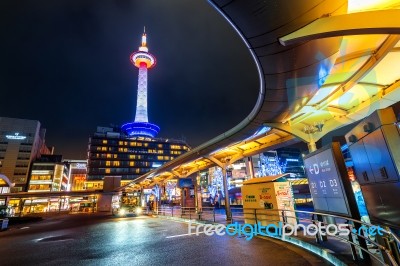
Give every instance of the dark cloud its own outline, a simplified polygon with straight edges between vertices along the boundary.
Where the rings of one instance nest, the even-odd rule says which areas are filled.
[[[0,116],[34,119],[39,120],[47,130],[47,144],[56,146],[56,152],[64,154],[64,157],[85,158],[89,133],[93,133],[97,125],[121,124],[134,118],[137,82],[137,71],[129,61],[129,55],[138,48],[143,27],[147,27],[149,50],[157,57],[157,66],[149,71],[149,113],[150,121],[161,126],[160,137],[186,138],[190,145],[196,146],[233,127],[249,114],[256,101],[258,82],[255,65],[240,38],[231,27],[206,1],[168,0],[124,1],[71,1],[65,0],[51,1],[7,1],[0,3],[0,51],[1,55],[0,68]]]

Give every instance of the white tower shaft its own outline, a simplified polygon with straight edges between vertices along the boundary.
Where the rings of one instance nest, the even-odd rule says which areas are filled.
[[[148,122],[147,101],[147,69],[145,65],[142,65],[139,67],[138,82],[137,102],[136,109],[135,122]]]

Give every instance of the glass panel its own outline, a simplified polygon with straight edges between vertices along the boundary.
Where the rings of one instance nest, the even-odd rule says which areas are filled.
[[[328,96],[337,89],[338,85],[334,85],[336,86],[329,86],[320,88],[317,92],[307,104],[308,105],[313,105],[318,103],[322,100]]]
[[[361,80],[361,82],[379,84],[385,85],[389,85],[395,82],[400,76],[400,68],[397,66],[400,61],[400,52],[391,52],[371,71]]]
[[[382,88],[377,86],[369,85],[362,85],[358,84],[344,94],[338,99],[332,101],[330,105],[333,106],[337,106],[339,107],[347,110],[362,103],[362,102],[367,100],[373,95],[377,94]]]
[[[331,71],[331,73],[324,84],[326,86],[332,83],[336,84],[338,83],[342,83],[348,80],[359,68],[363,66],[370,56],[368,55],[369,56],[364,56],[346,61],[338,64],[335,64]]]

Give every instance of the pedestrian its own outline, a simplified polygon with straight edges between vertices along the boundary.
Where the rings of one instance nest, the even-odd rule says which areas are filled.
[[[219,206],[219,198],[218,194],[216,194],[214,200],[214,204],[216,209],[217,208],[218,210]]]
[[[211,206],[214,206],[214,200],[211,194],[210,194],[209,198],[209,202]]]

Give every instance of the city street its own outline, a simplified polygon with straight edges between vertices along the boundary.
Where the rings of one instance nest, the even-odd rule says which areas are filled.
[[[114,218],[109,215],[97,214],[76,214],[50,217],[38,222],[13,226],[8,230],[0,233],[0,247],[1,265],[330,265],[321,259],[299,248],[283,243],[257,238],[247,241],[241,237],[224,236],[188,235],[188,224],[180,222],[145,216],[129,218]]]

